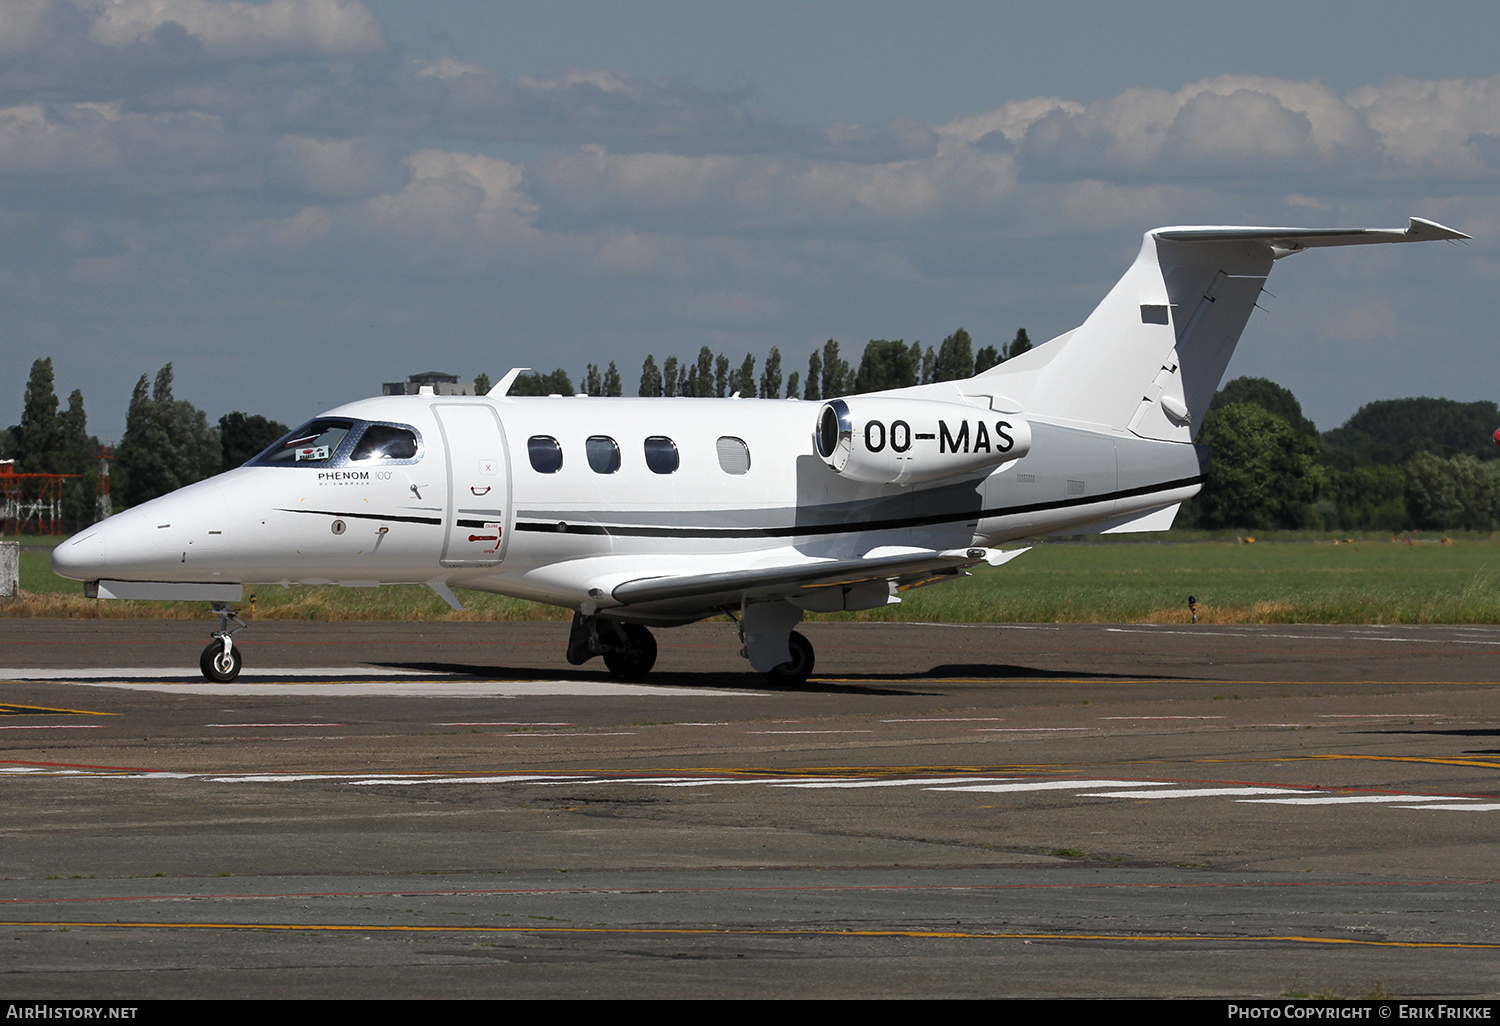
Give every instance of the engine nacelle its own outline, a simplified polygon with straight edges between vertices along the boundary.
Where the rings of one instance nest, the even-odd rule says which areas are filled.
[[[1033,440],[1028,422],[1016,416],[996,413],[963,404],[933,400],[857,396],[827,401],[821,408],[813,435],[814,452],[833,470],[846,478],[867,483],[917,483],[979,472],[1026,455]]]

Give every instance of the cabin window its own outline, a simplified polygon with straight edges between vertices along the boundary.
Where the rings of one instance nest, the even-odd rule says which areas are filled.
[[[375,459],[388,460],[406,460],[416,457],[418,446],[414,430],[390,425],[374,424],[366,428],[351,454],[351,462]]]
[[[319,419],[308,423],[290,433],[261,454],[254,462],[258,465],[291,465],[314,464],[325,465],[332,461],[342,442],[353,427],[353,422],[345,420]]]
[[[664,436],[649,436],[644,443],[644,450],[647,466],[653,472],[659,474],[670,474],[676,472],[680,464],[680,459],[677,447],[671,439]]]
[[[595,472],[601,474],[614,474],[620,469],[621,461],[619,446],[614,439],[608,436],[595,435],[586,439],[586,455],[590,468]]]
[[[528,439],[528,453],[531,465],[536,472],[546,474],[557,473],[562,468],[563,462],[562,448],[556,438],[549,436],[537,435]]]
[[[750,467],[750,455],[747,444],[741,439],[733,436],[720,436],[717,441],[717,453],[720,466],[725,473],[738,476],[746,474]]]

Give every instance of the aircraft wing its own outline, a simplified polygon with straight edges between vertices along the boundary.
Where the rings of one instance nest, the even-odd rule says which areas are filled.
[[[878,581],[892,581],[908,587],[958,575],[963,569],[985,561],[996,566],[1028,550],[1024,549],[1006,551],[976,548],[943,551],[911,548],[853,559],[829,559],[708,573],[644,576],[616,584],[611,591],[612,597],[624,606],[653,612],[737,604],[745,597],[759,599],[788,598]]]

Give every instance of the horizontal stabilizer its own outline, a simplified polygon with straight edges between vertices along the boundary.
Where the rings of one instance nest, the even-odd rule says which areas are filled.
[[[1161,228],[1151,233],[1155,238],[1176,242],[1201,242],[1205,243],[1251,241],[1269,245],[1284,255],[1310,248],[1388,243],[1471,239],[1469,235],[1423,218],[1410,217],[1407,229],[1322,229],[1222,226],[1192,226]]]

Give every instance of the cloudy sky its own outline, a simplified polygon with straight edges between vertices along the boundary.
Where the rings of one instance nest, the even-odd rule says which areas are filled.
[[[1039,341],[1076,326],[1129,263],[1145,229],[1179,222],[1401,227],[1412,213],[1473,233],[1476,242],[1312,253],[1282,262],[1229,370],[1287,384],[1322,428],[1334,427],[1367,400],[1425,393],[1467,400],[1500,397],[1493,297],[1500,291],[1500,5],[1489,3],[948,3],[367,0],[0,0],[0,329],[7,374],[0,378],[0,424],[16,423],[29,362],[52,356],[60,394],[82,388],[94,433],[117,440],[134,379],[172,361],[179,394],[218,416],[235,408],[292,422],[423,369],[497,376],[513,364],[569,371],[616,359],[631,392],[645,354],[691,356],[704,344],[738,359],[778,345],[793,370],[829,336],[857,352],[870,337],[936,342],[961,324],[982,344],[1004,342],[1022,325]]]

